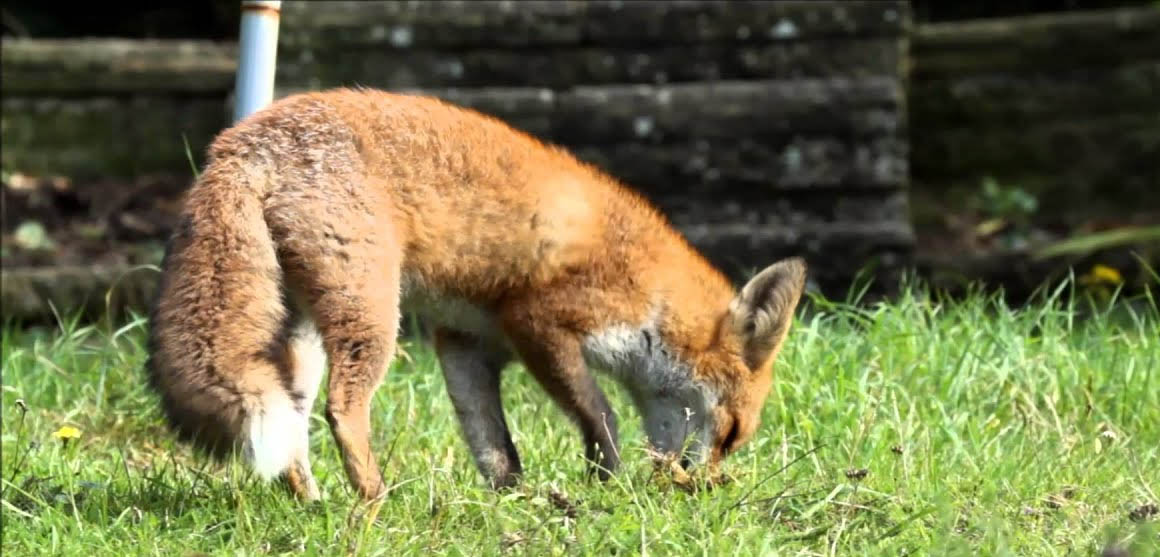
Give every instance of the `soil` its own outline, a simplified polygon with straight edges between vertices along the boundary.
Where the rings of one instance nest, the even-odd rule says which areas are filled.
[[[2,224],[4,268],[15,268],[77,265],[92,266],[132,265],[159,262],[165,240],[176,218],[182,193],[190,182],[189,177],[167,176],[145,176],[130,182],[123,180],[97,180],[76,182],[63,178],[40,178],[21,175],[5,175],[3,182]],[[32,232],[38,225],[44,234]]]

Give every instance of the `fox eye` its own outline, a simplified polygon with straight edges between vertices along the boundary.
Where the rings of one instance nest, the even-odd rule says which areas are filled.
[[[739,421],[733,418],[729,431],[723,440],[721,446],[721,451],[723,455],[729,453],[737,439],[739,432]]]

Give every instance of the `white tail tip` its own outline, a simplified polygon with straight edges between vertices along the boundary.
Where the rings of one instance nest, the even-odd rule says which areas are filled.
[[[247,419],[245,430],[245,455],[256,473],[265,480],[273,479],[286,471],[295,460],[306,456],[308,439],[308,417],[298,412],[291,401],[283,393],[265,397],[264,403],[252,408]]]

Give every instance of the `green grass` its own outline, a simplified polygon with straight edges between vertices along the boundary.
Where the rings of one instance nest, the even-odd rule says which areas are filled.
[[[1143,504],[1160,502],[1160,309],[1150,297],[1106,310],[1080,302],[1065,288],[1017,311],[986,295],[945,304],[915,289],[891,303],[858,308],[815,299],[796,326],[776,367],[778,380],[753,443],[730,459],[726,471],[737,480],[717,489],[687,493],[656,480],[643,454],[638,419],[621,390],[603,381],[622,417],[624,469],[608,484],[585,480],[579,437],[523,372],[514,368],[504,376],[507,410],[528,474],[522,487],[502,495],[483,488],[459,434],[432,352],[421,343],[406,343],[411,361],[397,361],[376,398],[375,441],[392,493],[375,515],[355,500],[345,481],[334,445],[316,406],[312,434],[314,469],[323,489],[323,501],[301,506],[277,486],[260,484],[236,461],[217,468],[173,445],[142,379],[144,324],[140,319],[122,327],[66,323],[52,331],[6,329],[3,333],[3,554],[8,555],[256,555],[287,553],[385,555],[588,554],[712,555],[827,554],[1092,555],[1115,543],[1141,556],[1158,553],[1158,516],[1135,521],[1130,515]],[[64,424],[80,429],[81,437],[66,443],[52,436]]]

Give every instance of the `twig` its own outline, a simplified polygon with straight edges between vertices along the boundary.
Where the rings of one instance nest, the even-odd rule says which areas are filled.
[[[818,445],[808,451],[797,457],[757,483],[744,494],[735,502],[724,510],[720,515],[718,520],[722,520],[726,514],[744,504],[744,501],[750,496],[762,485],[769,480],[779,475],[793,465],[826,446],[824,445]]]

